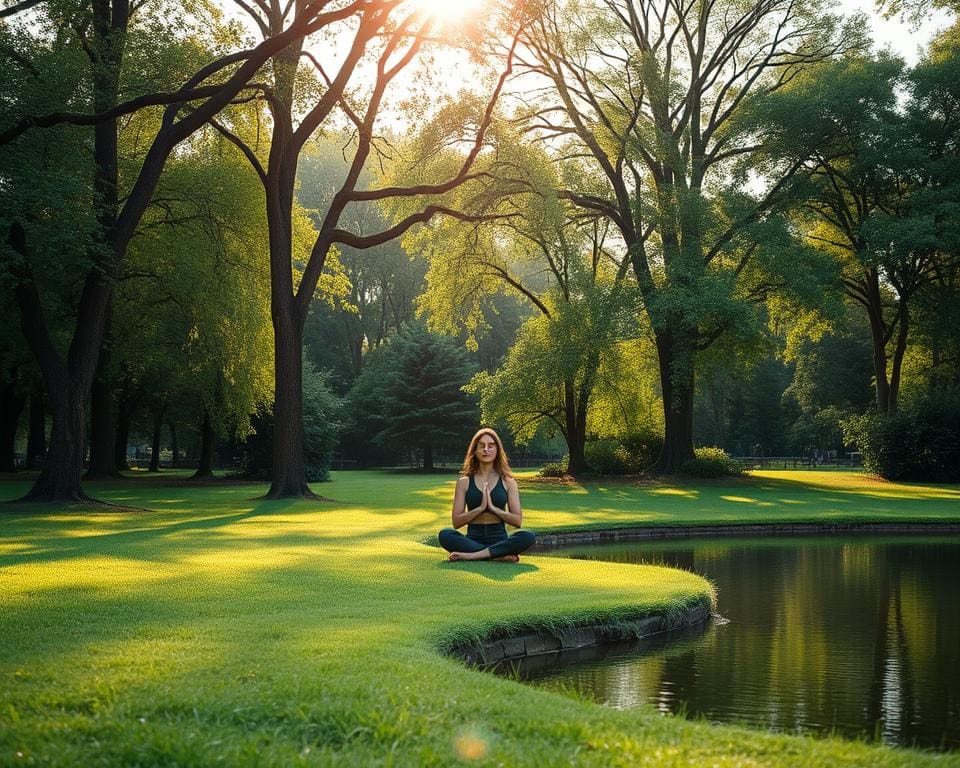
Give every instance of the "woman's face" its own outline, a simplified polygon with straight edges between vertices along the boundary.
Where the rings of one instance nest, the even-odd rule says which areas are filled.
[[[478,440],[476,446],[475,455],[479,461],[486,463],[490,463],[494,461],[497,455],[497,444],[494,438],[488,434],[483,434]]]

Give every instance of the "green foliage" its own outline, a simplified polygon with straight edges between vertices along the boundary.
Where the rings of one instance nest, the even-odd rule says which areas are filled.
[[[303,411],[305,478],[310,482],[321,482],[329,480],[329,472],[337,442],[344,425],[344,401],[332,391],[326,374],[318,371],[308,362],[304,364],[303,379]],[[273,413],[262,406],[252,418],[254,432],[247,439],[240,457],[240,474],[246,478],[268,480],[271,476],[273,435]]]
[[[331,298],[328,287],[325,300],[312,302],[304,330],[304,349],[315,365],[331,373],[331,382],[339,392],[346,393],[362,369],[364,352],[380,346],[386,338],[415,317],[414,301],[423,288],[426,265],[423,259],[408,257],[397,240],[393,240],[378,246],[362,250],[341,245],[338,261],[328,258],[323,279],[327,279],[332,265],[339,270],[344,290]],[[348,135],[332,133],[323,135],[305,145],[298,162],[297,200],[318,232],[330,205],[349,169],[343,150],[352,143]],[[349,205],[342,218],[356,233],[369,234],[387,229],[390,225],[379,208],[371,203]],[[374,182],[373,159],[362,172],[357,187],[368,190]]]
[[[602,299],[594,295],[575,304],[557,303],[553,317],[533,316],[523,324],[499,368],[493,373],[481,372],[470,382],[469,390],[479,395],[484,422],[504,420],[519,442],[526,442],[543,426],[562,433],[566,430],[564,415],[567,380],[572,382],[574,393],[589,390],[587,425],[590,432],[603,435],[621,435],[649,428],[658,428],[660,423],[656,385],[656,363],[651,346],[645,337],[616,341],[627,329],[604,326]],[[628,315],[621,315],[620,320],[629,327]]]
[[[353,423],[350,434],[358,439],[370,440],[385,448],[424,448],[461,447],[478,423],[476,404],[462,389],[474,372],[465,352],[449,337],[431,333],[419,322],[407,327],[378,349],[369,354],[362,372],[348,395],[349,409]],[[352,450],[347,442],[345,450]]]
[[[562,478],[568,476],[568,460],[565,456],[564,459],[558,462],[548,462],[543,465],[538,474],[543,477],[554,478]]]
[[[64,354],[68,343],[69,317],[82,284],[82,274],[89,265],[95,228],[92,181],[92,160],[88,129],[62,126],[46,130],[28,132],[13,142],[0,146],[0,288],[13,291],[13,271],[29,267],[45,305],[45,312],[55,346]],[[61,111],[84,111],[87,106],[84,99],[86,70],[83,54],[66,37],[45,38],[21,23],[4,21],[0,30],[0,102],[3,106],[0,128],[10,127],[19,117]],[[15,222],[24,227],[29,257],[26,264],[6,243],[10,227]]]
[[[603,475],[617,475],[632,474],[641,470],[636,467],[629,452],[615,439],[609,438],[594,440],[588,440],[585,446],[585,456],[588,467],[593,471]]]
[[[128,252],[128,279],[121,282],[115,295],[113,357],[122,366],[125,379],[155,401],[167,402],[180,420],[199,421],[207,410],[220,437],[245,436],[250,430],[249,417],[273,398],[273,341],[269,305],[269,278],[259,259],[268,238],[259,181],[244,159],[232,152],[223,153],[215,136],[198,136],[169,161],[158,186],[158,203],[147,211]]]
[[[659,454],[663,440],[662,433],[648,430],[646,431],[634,432],[618,437],[594,438],[587,441],[585,447],[586,462],[591,471],[604,475],[616,475],[639,474],[653,464]]]
[[[927,58],[911,71],[904,70],[903,62],[888,55],[852,57],[822,65],[801,75],[768,102],[766,145],[805,167],[795,219],[811,244],[836,261],[844,293],[864,309],[870,321],[879,411],[895,410],[903,359],[918,339],[907,332],[915,322],[931,327],[930,319],[947,310],[951,302],[942,289],[957,271],[960,218],[960,168],[957,151],[960,57],[953,48],[934,46]]]
[[[758,105],[813,63],[867,44],[855,21],[843,22],[820,2],[752,5],[749,14],[740,2],[700,3],[690,15],[667,6],[647,23],[635,24],[631,13],[604,4],[567,2],[549,22],[531,33],[534,58],[551,83],[524,101],[525,128],[548,146],[564,142],[553,156],[563,192],[560,196],[585,220],[606,219],[619,241],[613,251],[627,252],[642,302],[635,305],[657,338],[662,392],[672,391],[672,399],[659,404],[674,421],[686,420],[702,352],[714,345],[720,355],[762,343],[771,314],[763,305],[774,294],[781,298],[781,315],[834,298],[825,289],[837,272],[832,262],[800,239],[797,230],[784,211],[797,167],[780,152],[764,157],[775,145],[764,140]],[[693,445],[688,443],[665,455],[688,455]],[[730,18],[738,18],[736,35],[728,32]],[[681,47],[664,41],[686,39]]]
[[[744,473],[744,467],[738,462],[734,461],[728,453],[719,447],[697,447],[695,451],[695,458],[684,462],[681,467],[681,472],[686,475],[701,478],[714,478],[738,475]]]
[[[621,442],[631,457],[632,462],[643,471],[650,467],[656,460],[661,450],[663,442],[663,435],[661,431],[649,429],[630,433],[621,438]]]
[[[792,367],[779,359],[776,346],[778,338],[767,337],[763,350],[740,350],[740,354],[729,354],[723,359],[713,350],[701,357],[701,363],[707,363],[697,374],[699,385],[694,408],[694,443],[718,445],[736,455],[750,455],[756,452],[754,446],[759,442],[765,454],[784,454],[790,452],[788,429],[796,415],[796,407],[792,400],[784,399],[783,395],[790,382]]]
[[[904,402],[896,414],[870,413],[848,419],[843,424],[845,439],[859,448],[866,469],[886,479],[895,480],[943,482],[960,482],[960,390],[928,390]]]

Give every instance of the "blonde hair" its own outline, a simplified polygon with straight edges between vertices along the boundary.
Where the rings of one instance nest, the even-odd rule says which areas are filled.
[[[466,454],[461,472],[462,477],[474,475],[479,467],[479,460],[476,456],[476,449],[480,438],[484,435],[490,435],[494,440],[497,446],[497,453],[494,463],[494,468],[501,477],[513,477],[508,458],[499,435],[492,428],[480,428],[475,434],[471,440]]]

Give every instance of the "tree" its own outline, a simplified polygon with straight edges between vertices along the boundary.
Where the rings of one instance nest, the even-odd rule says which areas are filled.
[[[461,215],[456,211],[430,204],[383,231],[367,234],[352,232],[341,224],[348,207],[432,193],[443,193],[470,181],[470,168],[483,147],[484,135],[510,65],[499,79],[486,106],[477,114],[464,115],[466,124],[444,126],[448,141],[466,141],[471,147],[461,168],[452,177],[409,187],[361,189],[360,180],[371,154],[385,151],[377,140],[376,125],[390,84],[414,62],[434,32],[435,19],[413,4],[390,0],[378,0],[342,16],[339,32],[350,44],[345,56],[331,66],[303,49],[301,38],[285,48],[274,60],[267,93],[271,133],[269,150],[264,160],[225,124],[212,123],[238,146],[257,171],[266,194],[271,266],[271,308],[275,337],[274,461],[268,498],[312,496],[304,475],[302,415],[302,369],[303,329],[316,288],[331,253],[339,245],[364,250],[387,242],[439,213]],[[308,141],[323,124],[333,121],[336,114],[348,122],[354,133],[353,154],[340,187],[330,199],[316,233],[316,239],[297,282],[290,245],[293,233],[291,217],[300,155]],[[294,5],[237,3],[256,24],[264,39],[272,39],[287,24]],[[371,87],[359,87],[354,76],[365,63],[374,72]],[[308,104],[300,104],[304,91],[321,93]],[[300,65],[303,59],[313,66],[309,75]]]
[[[560,195],[590,215],[601,215],[615,226],[636,279],[656,341],[663,398],[665,438],[657,467],[672,472],[693,455],[693,402],[696,355],[748,319],[745,305],[799,281],[784,258],[790,230],[771,231],[769,218],[788,198],[800,164],[780,163],[763,192],[751,192],[746,179],[757,169],[760,146],[752,108],[807,67],[864,43],[852,24],[843,29],[824,3],[775,0],[746,4],[730,2],[627,2],[598,0],[552,4],[524,38],[525,48],[518,55],[518,66],[541,79],[546,87],[527,96],[526,126],[533,136],[562,146],[562,157],[577,156],[590,163],[597,173],[570,179]]]
[[[843,317],[834,322],[831,329],[818,338],[803,338],[789,354],[794,364],[793,377],[784,394],[796,403],[800,418],[809,425],[817,423],[822,412],[829,411],[835,420],[830,429],[834,436],[840,428],[836,416],[864,412],[874,399],[871,385],[872,351],[869,328],[864,317],[855,315],[856,307],[847,307]],[[821,447],[827,447],[826,443],[820,442]]]
[[[492,180],[482,195],[473,190],[459,190],[453,194],[454,206],[489,218],[479,225],[447,220],[421,229],[403,239],[407,251],[428,257],[427,288],[417,302],[432,328],[449,332],[466,331],[468,345],[476,347],[476,337],[483,329],[486,311],[495,295],[507,293],[527,305],[542,321],[530,320],[520,330],[523,353],[508,352],[503,368],[495,376],[481,375],[473,383],[470,390],[481,395],[485,420],[506,419],[519,439],[531,439],[539,422],[547,419],[564,437],[568,446],[569,470],[576,474],[586,469],[584,447],[589,430],[588,417],[600,367],[619,341],[636,334],[635,290],[628,280],[629,261],[608,248],[609,224],[578,215],[577,211],[558,197],[558,171],[572,176],[585,171],[575,162],[556,168],[541,147],[524,147],[514,132],[499,124],[492,134],[497,152],[476,168]],[[485,392],[489,385],[497,389],[497,394]]]
[[[8,270],[14,276],[23,329],[43,375],[53,423],[48,454],[42,472],[25,500],[68,501],[89,501],[81,486],[87,404],[103,341],[114,280],[137,227],[149,203],[164,164],[174,148],[245,91],[261,87],[250,83],[266,61],[299,39],[354,13],[365,4],[359,1],[328,11],[324,2],[307,2],[298,7],[298,15],[285,29],[251,49],[229,52],[201,67],[174,93],[156,91],[141,93],[101,112],[33,111],[30,104],[20,103],[0,136],[0,145],[8,144],[36,128],[49,128],[62,125],[108,125],[117,117],[149,106],[166,105],[159,129],[139,163],[118,214],[94,233],[101,247],[92,250],[94,261],[83,268],[81,293],[71,312],[72,327],[66,355],[55,344],[32,257],[36,254],[36,243],[29,238],[30,220],[18,217],[8,224],[6,258]],[[119,0],[111,6],[104,2],[96,3],[96,32],[107,62],[104,78],[116,77],[115,67],[131,5]],[[94,128],[104,143],[116,142],[115,130]],[[18,55],[14,57],[29,66],[29,56]],[[112,201],[115,192],[106,188],[103,192]],[[46,229],[63,226],[60,221]]]
[[[17,468],[15,448],[23,411],[29,399],[33,415],[33,394],[36,387],[36,373],[29,352],[16,325],[9,323],[0,328],[0,472],[14,472]],[[8,317],[16,311],[12,289],[7,281],[0,279],[0,313]],[[35,451],[37,446],[31,446]]]
[[[568,452],[568,471],[575,475],[587,471],[586,448],[588,438],[599,436],[625,437],[643,432],[659,432],[662,426],[657,419],[658,400],[649,364],[653,357],[651,345],[642,338],[625,339],[624,327],[613,334],[596,320],[604,314],[582,299],[577,305],[560,306],[557,314],[533,316],[522,326],[502,365],[492,374],[484,372],[476,374],[468,390],[479,395],[482,415],[485,422],[505,421],[519,442],[529,442],[541,430],[563,436]],[[571,419],[567,403],[573,403],[576,408]]]
[[[807,157],[808,186],[804,205],[806,237],[840,263],[843,293],[866,313],[871,331],[877,411],[890,414],[897,411],[902,371],[917,301],[948,271],[958,252],[955,232],[960,221],[960,176],[956,175],[955,137],[960,127],[960,92],[952,78],[960,71],[960,56],[919,66],[916,73],[904,78],[901,62],[890,58],[854,59],[826,66],[799,79],[777,108],[790,143]],[[911,97],[903,109],[898,106],[899,89],[908,87]],[[818,109],[793,114],[801,104],[818,103]],[[809,154],[803,147],[815,139],[817,150]]]
[[[268,306],[269,279],[260,254],[266,249],[267,235],[258,181],[241,157],[224,149],[222,138],[210,131],[202,131],[187,142],[165,168],[153,202],[145,214],[117,288],[114,353],[123,363],[126,386],[151,406],[155,461],[159,453],[159,431],[172,421],[199,425],[201,434],[199,478],[211,475],[215,438],[243,438],[250,432],[250,415],[272,399],[272,339]]]
[[[448,336],[430,333],[422,324],[413,323],[372,354],[349,397],[350,406],[359,419],[376,429],[372,438],[376,443],[386,446],[400,444],[422,450],[424,470],[433,471],[433,449],[459,447],[477,426],[476,404],[463,390],[474,371],[464,351]]]

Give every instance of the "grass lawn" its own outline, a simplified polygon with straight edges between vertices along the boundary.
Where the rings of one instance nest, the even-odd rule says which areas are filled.
[[[89,486],[99,498],[155,511],[139,513],[63,513],[35,507],[28,516],[11,506],[0,521],[0,765],[451,765],[860,766],[960,765],[960,755],[933,755],[829,739],[811,739],[663,717],[652,710],[622,712],[475,671],[437,653],[438,645],[489,630],[676,609],[713,593],[710,584],[693,574],[664,568],[527,556],[521,564],[444,564],[441,552],[422,543],[447,522],[454,477],[344,471],[316,489],[335,502],[258,501],[266,486],[225,484],[199,488],[143,477]],[[613,483],[554,485],[524,480],[522,492],[528,527],[543,531],[585,526],[724,522],[960,519],[960,488],[883,484],[849,472],[757,472],[753,479],[688,487]],[[26,482],[0,483],[0,499],[25,492]]]
[[[960,522],[960,486],[943,486],[887,482],[859,472],[818,471],[814,470],[784,471],[754,471],[742,480],[702,481],[687,485],[639,484],[614,480],[566,486],[534,481],[524,490],[523,503],[531,509],[530,526],[537,530],[550,531],[627,526],[760,524],[769,523],[809,523],[842,524],[862,522]]]

